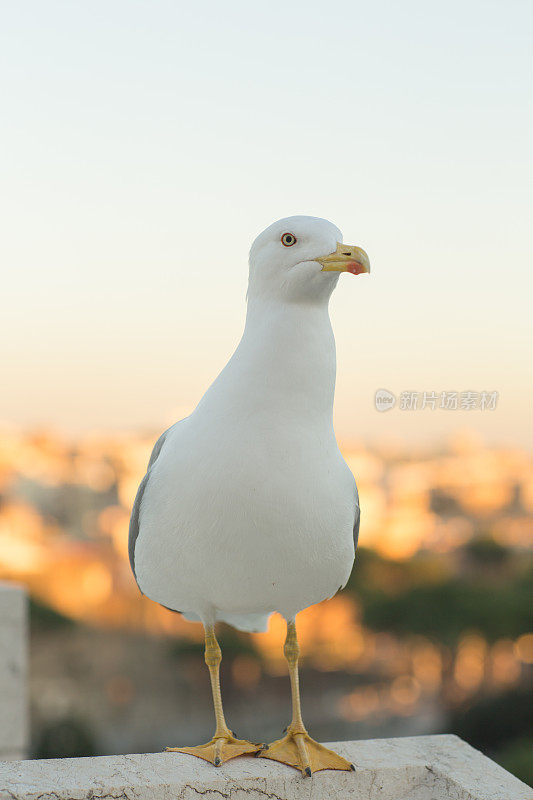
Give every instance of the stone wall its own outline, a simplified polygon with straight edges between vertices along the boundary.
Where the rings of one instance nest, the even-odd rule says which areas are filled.
[[[27,683],[27,644],[28,640],[27,597],[23,588],[17,585],[0,582],[0,760],[23,759],[26,755],[28,735]]]

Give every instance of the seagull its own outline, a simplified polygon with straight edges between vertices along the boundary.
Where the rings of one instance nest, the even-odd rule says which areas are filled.
[[[346,584],[352,569],[359,530],[360,510],[356,483],[338,448],[332,421],[336,368],[335,343],[327,306],[342,271],[357,275],[371,271],[368,256],[361,248],[343,244],[341,231],[328,220],[307,216],[292,216],[273,223],[256,238],[250,250],[246,321],[243,335],[232,357],[189,416],[174,424],[157,440],[133,505],[129,534],[129,559],[140,592],[191,621],[202,621],[205,634],[205,661],[210,674],[216,725],[212,740],[196,747],[170,747],[166,750],[195,755],[217,766],[238,755],[253,754],[292,765],[306,775],[322,769],[353,770],[350,762],[310,738],[302,719],[298,669],[299,650],[295,619],[300,610],[329,598]],[[219,675],[221,652],[214,630],[218,620],[245,632],[265,631],[271,613],[279,612],[288,624],[284,652],[288,665],[292,697],[292,720],[283,738],[265,746],[237,738],[227,725],[223,711]]]

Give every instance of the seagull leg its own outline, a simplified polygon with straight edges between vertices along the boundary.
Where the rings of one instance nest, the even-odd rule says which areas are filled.
[[[258,754],[261,758],[269,758],[289,765],[301,770],[303,775],[311,776],[313,772],[326,769],[347,770],[354,770],[353,765],[345,759],[312,739],[309,735],[302,720],[300,700],[298,662],[300,652],[297,638],[295,622],[292,620],[287,623],[287,635],[284,647],[284,654],[288,663],[292,696],[292,720],[285,737],[272,743]]]
[[[205,744],[194,747],[167,747],[166,751],[179,752],[194,755],[211,763],[218,767],[225,761],[241,755],[257,753],[261,749],[261,745],[254,744],[248,741],[236,738],[227,726],[223,711],[220,684],[219,670],[222,657],[220,647],[216,638],[213,625],[205,627],[205,662],[209,669],[211,682],[216,723],[216,729],[213,738]]]

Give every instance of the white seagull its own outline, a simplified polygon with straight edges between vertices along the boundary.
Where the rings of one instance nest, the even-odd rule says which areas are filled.
[[[210,672],[217,729],[210,742],[200,746],[168,749],[195,755],[216,765],[247,752],[290,764],[308,775],[319,769],[354,769],[349,762],[311,739],[302,721],[298,681],[298,645],[294,618],[300,610],[331,597],[346,584],[352,569],[359,527],[359,504],[356,483],[337,446],[332,420],[336,366],[335,345],[327,304],[341,272],[356,274],[370,272],[369,260],[363,249],[342,244],[341,230],[325,219],[297,215],[274,222],[256,238],[250,250],[246,325],[238,348],[191,415],[173,425],[157,441],[135,500],[130,523],[129,548],[131,566],[141,592],[161,604],[205,625],[205,660]],[[237,739],[225,723],[218,678],[221,653],[214,631],[218,619],[245,631],[264,631],[271,613],[279,612],[288,624],[284,650],[291,679],[293,716],[285,737],[267,746]]]

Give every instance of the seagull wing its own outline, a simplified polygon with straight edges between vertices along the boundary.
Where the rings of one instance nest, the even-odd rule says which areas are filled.
[[[355,503],[353,531],[354,557],[357,548],[359,535],[360,521],[360,510],[359,497],[358,493],[357,486],[355,486]],[[344,588],[349,579],[349,577],[346,582],[340,589]]]
[[[134,502],[130,520],[128,549],[130,564],[134,576],[137,582],[137,577],[135,571],[135,547],[137,538],[139,534],[139,517],[142,500],[150,475],[151,470],[154,464],[157,460],[168,435],[174,426],[169,427],[159,438],[155,444],[148,464],[147,471],[140,484]]]
[[[358,543],[360,523],[360,511],[359,500],[357,496],[353,529],[354,553]]]

